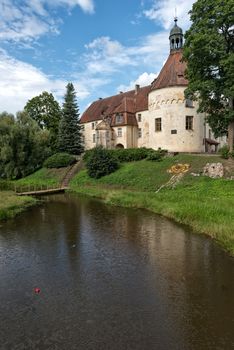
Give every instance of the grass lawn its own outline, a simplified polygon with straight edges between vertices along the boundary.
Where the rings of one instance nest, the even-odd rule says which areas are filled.
[[[60,183],[67,171],[66,167],[62,168],[56,169],[51,169],[43,168],[28,176],[19,180],[13,181],[13,186],[16,186],[18,192],[22,191],[26,191],[30,189],[39,189],[52,188],[59,187]]]
[[[17,196],[14,192],[10,191],[1,191],[0,194],[0,220],[5,220],[13,217],[24,210],[28,207],[35,204],[38,201],[34,198],[30,197],[21,197]]]
[[[200,173],[204,165],[209,162],[222,162],[225,167],[225,174],[229,177],[234,175],[234,161],[226,161],[215,156],[200,155],[179,155],[172,158],[167,158],[160,162],[141,161],[123,164],[120,169],[113,173],[98,180],[94,180],[89,178],[86,171],[84,170],[77,174],[71,182],[70,187],[73,191],[100,198],[109,204],[131,207],[145,208],[173,219],[178,222],[186,224],[193,228],[197,232],[207,234],[213,238],[234,255],[234,182],[227,179],[212,179],[205,177],[193,177],[190,172]],[[176,163],[190,163],[191,167],[178,186],[174,189],[165,188],[155,194],[156,190],[170,179],[171,175],[167,173],[167,169]]]

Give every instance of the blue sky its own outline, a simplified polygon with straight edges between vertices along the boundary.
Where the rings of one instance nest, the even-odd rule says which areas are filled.
[[[179,20],[178,24],[185,30],[189,27],[189,17],[188,12],[191,8],[194,0],[64,0],[0,0],[0,112],[5,110],[12,113],[22,110],[27,100],[45,91],[51,91],[60,103],[62,103],[67,82],[72,81],[76,89],[78,102],[81,114],[92,101],[102,97],[109,96],[133,88],[136,83],[142,86],[149,84],[156,77],[169,53],[168,35],[173,22],[176,7]]]

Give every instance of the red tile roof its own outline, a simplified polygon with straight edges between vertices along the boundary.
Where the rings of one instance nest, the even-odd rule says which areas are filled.
[[[133,122],[131,117],[129,117],[130,114],[134,114],[138,112],[143,111],[148,109],[148,94],[150,90],[150,86],[146,86],[138,89],[137,93],[133,90],[113,96],[98,100],[92,103],[83,114],[81,118],[81,123],[85,123],[94,121],[99,120],[106,116],[111,116],[117,113],[127,113],[128,118],[125,118],[126,122],[131,121],[131,126]],[[135,120],[134,123],[135,126]]]
[[[182,59],[182,50],[176,50],[171,52],[166,62],[157,78],[153,81],[151,85],[142,88],[138,88],[137,91],[133,90],[113,96],[98,100],[92,103],[83,114],[81,118],[81,123],[85,123],[103,119],[105,117],[111,117],[111,125],[115,125],[115,120],[114,116],[118,113],[124,114],[124,120],[122,125],[138,125],[134,114],[148,109],[148,96],[149,92],[154,90],[172,86],[187,86],[188,82],[185,76],[186,63],[181,61]]]
[[[157,78],[152,82],[151,87],[151,91],[154,90],[172,86],[186,86],[188,85],[188,81],[185,77],[185,75],[186,63],[181,61],[182,59],[182,50],[178,50],[176,51],[172,51],[169,56],[166,62]]]

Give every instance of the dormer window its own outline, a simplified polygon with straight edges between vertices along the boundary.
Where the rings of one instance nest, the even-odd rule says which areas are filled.
[[[116,114],[116,119],[115,117],[116,124],[120,124],[123,123],[123,115],[121,114]]]

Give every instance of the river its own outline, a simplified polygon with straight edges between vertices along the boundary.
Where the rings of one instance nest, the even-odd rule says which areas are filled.
[[[7,350],[90,350],[129,350],[215,350],[226,350],[234,349],[234,259],[230,257],[211,240],[201,235],[194,235],[188,228],[178,225],[167,219],[146,211],[107,206],[96,200],[69,195],[57,195],[46,198],[44,204],[32,208],[15,219],[1,224],[0,231],[0,349]]]

